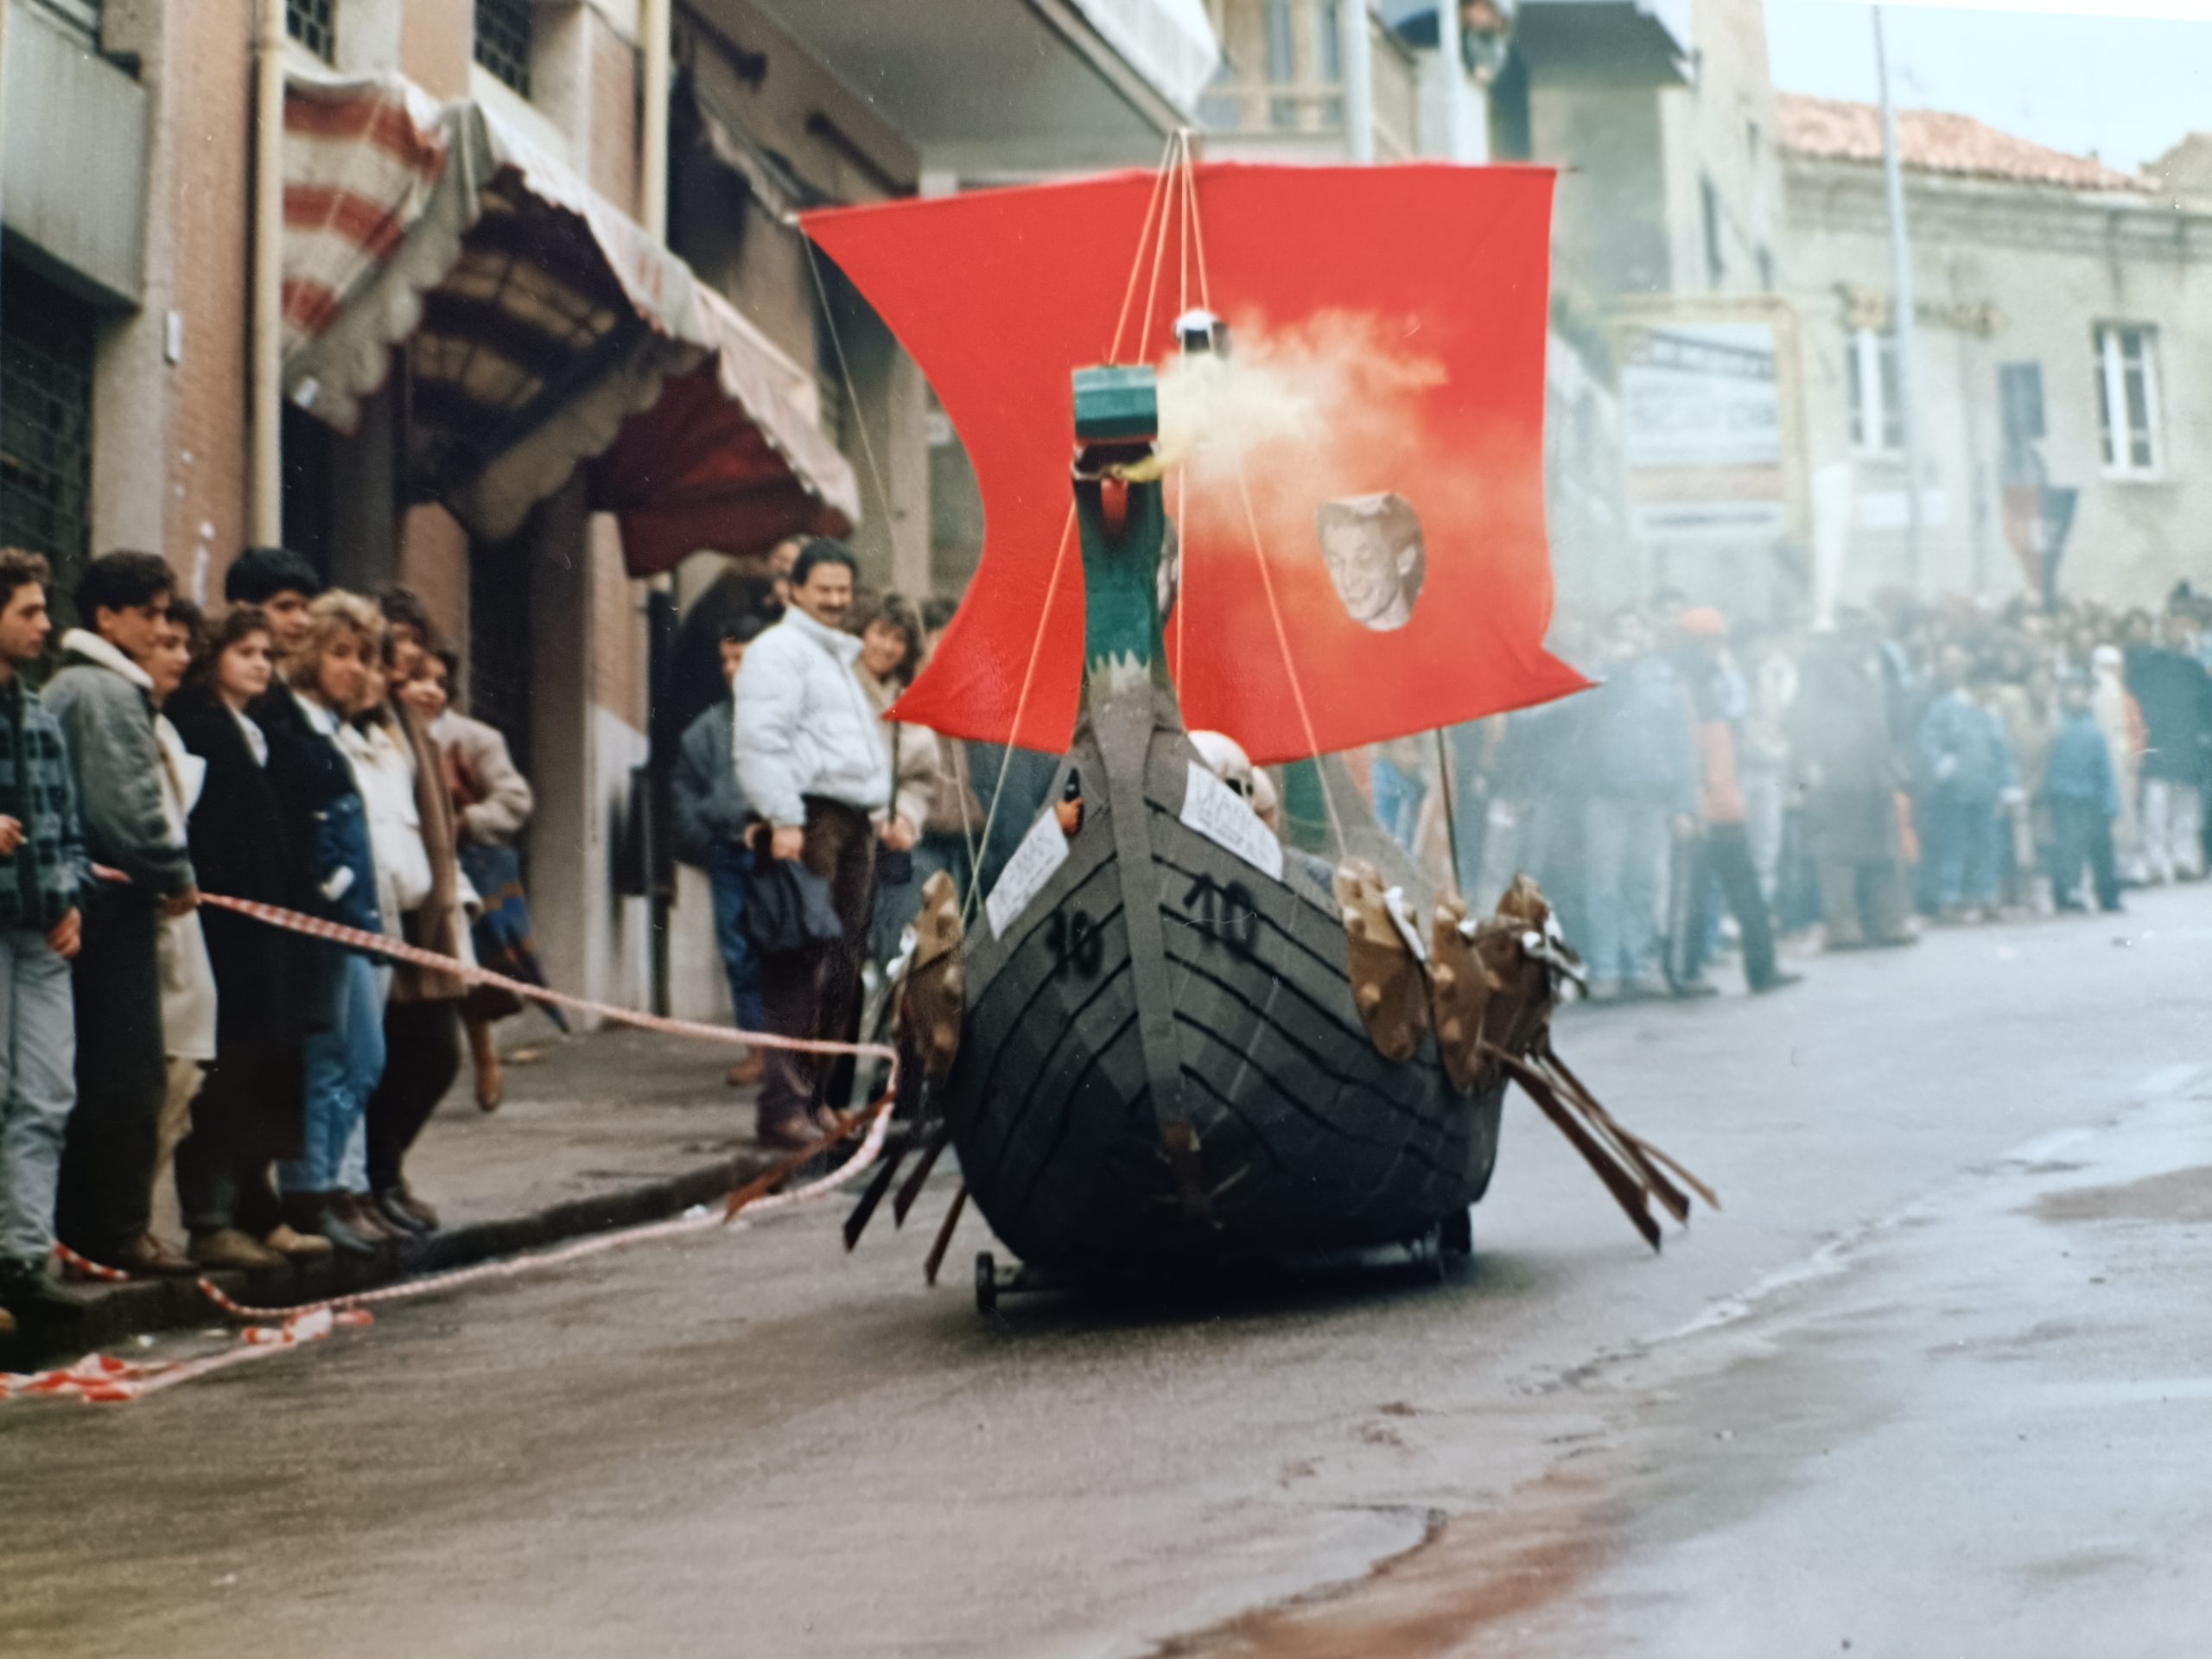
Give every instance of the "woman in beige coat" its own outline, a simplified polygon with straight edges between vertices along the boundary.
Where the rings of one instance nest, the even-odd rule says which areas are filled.
[[[475,927],[475,953],[486,967],[534,982],[539,980],[515,842],[534,810],[534,792],[513,761],[505,736],[494,728],[450,707],[460,662],[453,651],[442,647],[424,654],[410,680],[396,694],[415,711],[439,747],[455,810],[460,861],[482,908]],[[462,1003],[462,1021],[473,1064],[477,1104],[486,1113],[498,1109],[505,1096],[503,1071],[493,1031],[493,1023],[521,1011],[521,1000],[499,987],[473,987]]]
[[[893,801],[878,861],[878,893],[868,954],[879,966],[896,957],[902,931],[920,909],[919,883],[914,873],[912,854],[930,818],[931,805],[955,785],[937,734],[927,727],[886,719],[881,728],[893,772]],[[855,671],[879,715],[887,715],[919,668],[923,639],[921,622],[912,604],[895,593],[888,593],[856,607],[853,627],[863,643]]]

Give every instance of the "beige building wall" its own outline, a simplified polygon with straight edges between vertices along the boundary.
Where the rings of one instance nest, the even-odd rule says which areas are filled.
[[[1681,85],[1630,79],[1613,67],[1553,59],[1532,69],[1527,94],[1531,158],[1561,166],[1555,219],[1556,282],[1572,297],[1603,305],[1622,298],[1761,293],[1778,270],[1780,188],[1774,100],[1760,0],[1697,0],[1693,16],[1696,51]]]
[[[251,80],[241,47],[250,33],[251,0],[169,0],[169,3],[111,8],[103,44],[108,52],[136,54],[149,114],[145,283],[137,308],[109,312],[99,329],[94,363],[92,553],[127,546],[164,553],[186,588],[219,600],[221,577],[243,534],[246,408],[245,307],[249,211],[245,162],[251,143]]]
[[[1781,189],[1775,93],[1769,65],[1763,0],[1696,0],[1692,16],[1698,55],[1693,85],[1662,95],[1669,107],[1670,220],[1675,238],[1676,292],[1745,295],[1771,290],[1779,265]],[[1714,205],[1712,242],[1708,247],[1704,187],[1710,184]],[[1718,254],[1716,274],[1708,254]]]
[[[2052,485],[2080,489],[2079,510],[2060,569],[2060,591],[2120,604],[2154,604],[2179,580],[2212,580],[2212,213],[2152,197],[1914,175],[1907,191],[1916,296],[1916,390],[1923,457],[1923,588],[2002,599],[2027,585],[2001,525],[2000,365],[2032,363],[2041,365],[2049,435],[2038,446]],[[1887,220],[1878,168],[1796,159],[1787,185],[1794,294],[1803,318],[1811,465],[1848,468],[1852,508],[1840,592],[1849,601],[1908,580],[1904,460],[1853,448],[1848,359],[1855,321],[1887,318],[1892,288]],[[2155,326],[2163,467],[2149,480],[2107,477],[2101,454],[2094,331],[2101,321]]]
[[[823,264],[820,289],[797,228],[778,220],[777,205],[743,188],[724,164],[697,150],[672,162],[678,189],[679,251],[794,360],[815,371],[830,429],[858,474],[863,519],[851,539],[866,582],[919,594],[931,589],[925,380],[887,330]],[[757,9],[741,0],[702,0],[679,8],[679,60],[689,65],[707,109],[783,160],[805,189],[823,200],[861,204],[914,191],[921,174],[914,149]],[[836,340],[824,327],[823,288],[835,308]]]

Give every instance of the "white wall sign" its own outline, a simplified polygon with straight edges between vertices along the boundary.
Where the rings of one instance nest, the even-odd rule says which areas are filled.
[[[1624,331],[1620,375],[1625,457],[1633,534],[1645,542],[1770,543],[1787,531],[1787,485],[1782,450],[1776,333],[1770,323],[1683,321],[1637,326]]]
[[[1197,760],[1189,763],[1185,795],[1180,817],[1185,825],[1278,880],[1281,880],[1284,861],[1281,845],[1241,796]]]
[[[995,937],[1001,938],[1070,855],[1068,838],[1059,826],[1055,812],[1049,809],[1043,813],[1021,841],[986,900],[986,910]]]

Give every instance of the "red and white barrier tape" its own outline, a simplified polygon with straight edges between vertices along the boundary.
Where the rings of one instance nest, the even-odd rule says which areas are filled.
[[[367,932],[283,907],[202,892],[201,905],[231,911],[285,930],[342,944],[348,948],[448,973],[471,983],[498,987],[520,997],[646,1030],[711,1041],[825,1055],[882,1058],[891,1065],[887,1090],[896,1094],[899,1058],[895,1048],[887,1045],[801,1039],[671,1018],[588,1000],[523,981],[383,935]],[[92,873],[105,880],[128,884],[131,879],[120,871],[95,863]]]
[[[628,1245],[693,1234],[722,1227],[741,1215],[749,1217],[774,1213],[827,1196],[877,1162],[890,1125],[893,1098],[887,1095],[868,1109],[873,1116],[861,1147],[846,1162],[812,1182],[786,1192],[761,1194],[738,1205],[593,1236],[547,1251],[486,1262],[287,1308],[241,1306],[207,1277],[197,1281],[200,1290],[228,1316],[245,1319],[291,1319],[323,1309],[354,1309],[430,1295],[475,1283],[504,1280],[566,1264]],[[845,1137],[836,1135],[787,1160],[787,1166],[810,1160]]]
[[[132,1362],[95,1352],[67,1368],[28,1374],[0,1373],[0,1401],[32,1397],[73,1397],[88,1403],[130,1403],[178,1384],[329,1338],[340,1326],[364,1326],[373,1323],[373,1316],[365,1311],[322,1307],[289,1319],[278,1325],[256,1325],[241,1332],[232,1347],[188,1361]]]
[[[511,1279],[632,1244],[720,1228],[738,1217],[773,1213],[825,1197],[877,1162],[888,1132],[896,1092],[898,1052],[888,1046],[802,1039],[671,1019],[575,997],[400,942],[273,906],[203,893],[201,903],[233,911],[275,926],[455,975],[470,982],[497,985],[520,996],[660,1033],[816,1053],[885,1058],[891,1067],[884,1095],[868,1109],[868,1133],[854,1155],[833,1172],[785,1193],[741,1188],[721,1209],[601,1234],[547,1251],[474,1266],[290,1307],[257,1307],[239,1304],[207,1277],[197,1280],[199,1291],[231,1319],[283,1322],[247,1327],[232,1349],[190,1361],[137,1363],[95,1353],[67,1368],[26,1374],[0,1373],[0,1400],[69,1395],[92,1403],[126,1403],[200,1376],[328,1337],[337,1326],[372,1324],[368,1306],[434,1294],[474,1283]],[[850,1135],[853,1122],[795,1155],[754,1185],[777,1179]],[[121,1282],[132,1277],[57,1244],[57,1252],[73,1270],[95,1279]],[[94,865],[97,876],[127,882],[119,871]]]

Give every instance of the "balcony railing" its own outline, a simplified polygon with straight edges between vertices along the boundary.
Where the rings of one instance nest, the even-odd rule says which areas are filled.
[[[1223,54],[1221,68],[1199,104],[1201,118],[1211,131],[1243,140],[1278,141],[1290,147],[1335,147],[1345,143],[1346,109],[1343,26],[1347,9],[1366,10],[1365,0],[1207,0]],[[1419,103],[1415,60],[1409,48],[1369,11],[1375,155],[1379,158],[1402,158],[1417,154]]]

